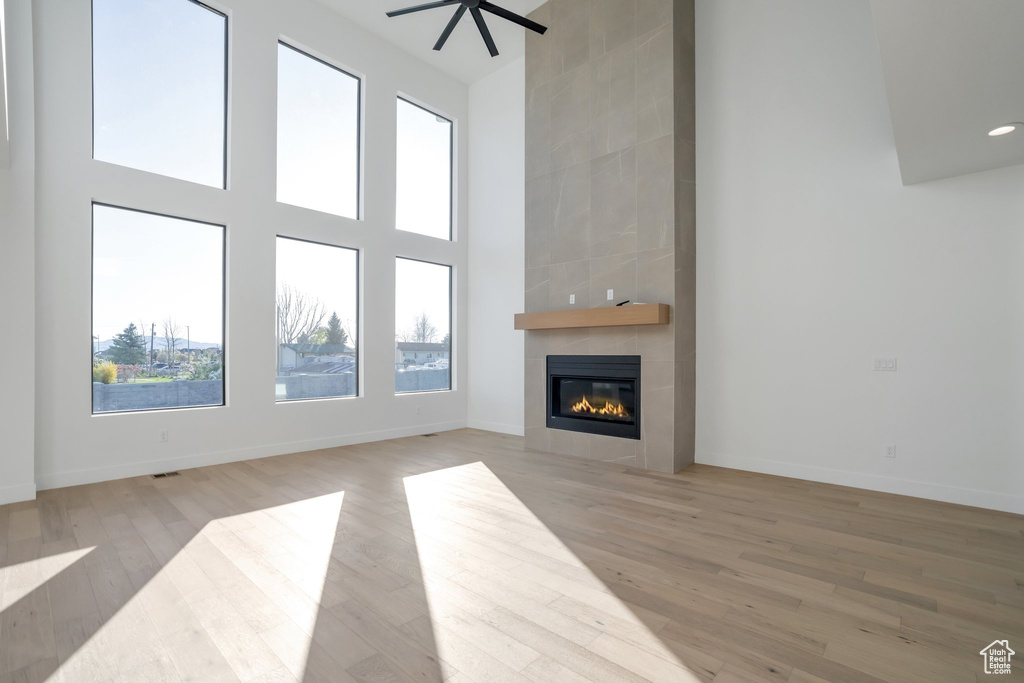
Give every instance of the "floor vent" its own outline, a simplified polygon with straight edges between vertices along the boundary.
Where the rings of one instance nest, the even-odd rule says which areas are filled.
[[[429,433],[422,436],[427,437],[436,437],[439,435],[435,433]]]
[[[180,476],[180,473],[176,471],[171,471],[173,472],[159,473],[151,476],[155,479]]]

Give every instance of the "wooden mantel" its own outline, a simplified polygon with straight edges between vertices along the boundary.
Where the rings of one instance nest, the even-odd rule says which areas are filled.
[[[628,304],[621,306],[611,306],[515,314],[515,330],[531,330],[644,325],[661,325],[668,324],[670,319],[670,308],[668,304]]]

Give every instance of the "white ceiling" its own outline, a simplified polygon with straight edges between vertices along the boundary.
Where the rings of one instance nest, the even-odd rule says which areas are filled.
[[[1010,121],[1024,122],[1024,0],[871,0],[872,13],[879,44],[892,125],[904,185],[1024,163],[1024,127],[1002,137],[988,137],[988,131]]]
[[[470,84],[493,72],[524,54],[524,28],[488,13],[483,13],[500,55],[491,59],[470,13],[466,13],[440,52],[433,51],[433,46],[455,11],[456,6],[433,9],[389,19],[385,12],[397,9],[423,4],[431,0],[318,0],[323,4],[331,8],[355,23],[433,66],[465,83]],[[495,0],[494,4],[524,16],[547,0]]]

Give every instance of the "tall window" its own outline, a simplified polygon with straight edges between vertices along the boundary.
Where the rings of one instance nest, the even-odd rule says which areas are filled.
[[[95,159],[216,187],[225,187],[225,142],[227,17],[191,0],[93,0],[93,153]]]
[[[397,257],[396,262],[396,393],[447,390],[451,388],[452,342],[451,325],[451,267],[437,264]]]
[[[279,61],[278,82],[277,199],[281,202],[351,218],[358,218],[359,187],[360,79],[280,42],[278,50]]]
[[[447,240],[452,239],[452,187],[453,125],[451,121],[399,97],[397,105],[396,225],[398,229]]]
[[[350,396],[357,396],[358,302],[358,251],[351,249],[279,237],[277,241],[277,291],[276,324],[278,343],[276,380],[276,397],[278,401]]]
[[[219,405],[224,404],[224,227],[99,204],[93,204],[93,262],[92,345],[93,413],[99,413]]]

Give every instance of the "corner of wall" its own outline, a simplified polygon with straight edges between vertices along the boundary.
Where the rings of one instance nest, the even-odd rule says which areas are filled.
[[[5,0],[5,27],[7,112],[10,135],[9,164],[0,171],[0,222],[4,226],[0,251],[0,291],[12,293],[5,308],[5,317],[15,328],[15,333],[0,334],[0,357],[18,360],[25,374],[17,392],[0,392],[0,434],[4,454],[0,461],[0,504],[35,498],[35,337],[35,150],[32,4],[30,0]]]
[[[524,308],[525,231],[525,58],[519,58],[470,86],[469,91],[469,286],[469,391],[468,424],[474,428],[516,435],[523,435],[524,336],[513,329],[513,316]]]

